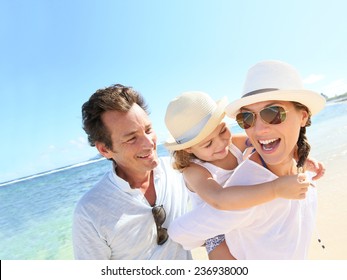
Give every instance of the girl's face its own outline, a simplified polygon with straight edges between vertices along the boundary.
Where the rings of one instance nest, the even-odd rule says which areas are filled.
[[[221,122],[214,130],[212,133],[199,143],[189,148],[185,149],[188,153],[192,153],[198,158],[204,161],[212,162],[218,160],[225,158],[228,154],[231,137],[231,133],[224,122]]]
[[[254,147],[270,168],[272,167],[270,166],[285,167],[287,162],[289,167],[293,165],[294,153],[301,127],[305,126],[309,116],[305,110],[297,110],[292,102],[280,101],[266,101],[248,105],[242,108],[241,112],[249,111],[255,113],[256,117],[254,125],[246,129],[244,129]],[[263,109],[274,105],[280,106],[284,108],[286,117],[284,121],[278,124],[269,124],[262,120],[259,112]]]

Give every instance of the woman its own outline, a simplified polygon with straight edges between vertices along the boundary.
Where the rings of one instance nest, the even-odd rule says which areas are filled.
[[[235,171],[227,182],[225,186],[252,185],[272,181],[283,175],[294,175],[305,171],[304,164],[309,153],[310,147],[306,138],[306,128],[311,122],[311,115],[317,113],[324,107],[325,99],[317,93],[303,88],[300,77],[293,67],[285,63],[277,61],[265,61],[257,64],[249,70],[246,80],[242,98],[233,102],[227,106],[226,112],[229,117],[236,117],[238,123],[245,131],[256,151],[249,156]],[[202,245],[207,238],[224,233],[227,244],[235,259],[305,259],[314,227],[317,201],[316,189],[310,187],[304,200],[289,200],[278,198],[269,202],[243,210],[233,211],[219,211],[206,204],[177,219],[169,228],[169,234],[172,239],[182,244],[187,250]],[[306,174],[310,179],[313,174]]]

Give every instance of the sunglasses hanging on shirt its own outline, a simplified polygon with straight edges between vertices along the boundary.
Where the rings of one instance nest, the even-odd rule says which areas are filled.
[[[157,232],[157,243],[158,245],[162,245],[168,240],[168,236],[167,229],[162,227],[162,226],[165,221],[166,217],[166,213],[164,207],[163,209],[163,205],[159,205],[161,206],[154,206],[152,209],[152,213],[156,224]]]

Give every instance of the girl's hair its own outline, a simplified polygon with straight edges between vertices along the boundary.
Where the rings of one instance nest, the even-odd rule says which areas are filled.
[[[181,172],[187,167],[188,167],[193,159],[196,159],[196,157],[193,153],[189,153],[184,150],[180,150],[176,151],[173,151],[172,153],[173,159],[174,157],[173,168],[180,171]]]
[[[300,128],[300,132],[297,143],[297,166],[298,170],[303,169],[306,160],[309,154],[311,147],[308,142],[306,135],[306,127],[310,126],[311,124],[311,113],[309,109],[304,105],[300,103],[296,102],[292,102],[297,110],[303,110],[307,111],[309,116],[305,126]]]

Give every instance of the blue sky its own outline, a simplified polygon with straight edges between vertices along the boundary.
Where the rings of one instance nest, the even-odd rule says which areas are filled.
[[[171,99],[185,90],[204,90],[216,100],[227,94],[229,101],[239,97],[247,69],[257,62],[266,59],[279,59],[294,65],[304,78],[307,87],[330,96],[347,92],[347,58],[346,51],[347,5],[345,1],[307,1],[303,0],[277,1],[178,0],[172,1],[156,0],[100,0],[96,1],[80,0],[0,0],[0,45],[1,143],[0,182],[87,160],[98,153],[88,145],[85,134],[81,127],[81,106],[97,89],[116,83],[132,86],[143,94],[150,108],[152,121],[160,140],[165,139],[167,134],[163,121],[166,107]]]

